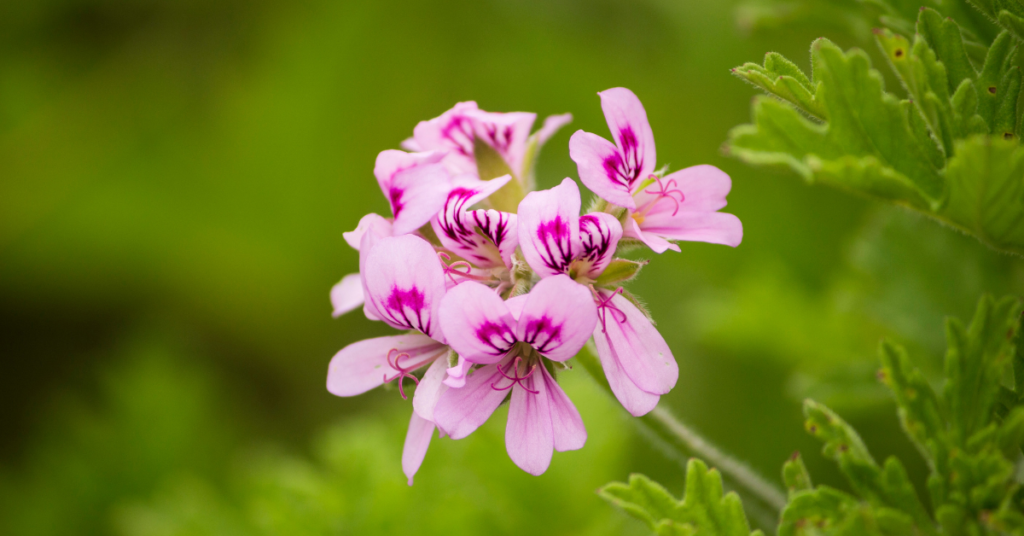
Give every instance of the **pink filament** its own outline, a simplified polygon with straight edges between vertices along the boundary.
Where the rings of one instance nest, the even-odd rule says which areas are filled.
[[[498,366],[498,372],[505,378],[512,382],[508,386],[502,387],[497,387],[494,382],[491,385],[492,389],[497,390],[506,390],[511,388],[518,383],[523,389],[532,394],[538,394],[539,391],[528,389],[522,381],[531,376],[535,369],[536,365],[531,366],[524,376],[518,376],[518,367],[522,359],[520,356],[517,356],[511,365],[513,376],[509,376],[502,368],[500,364]]]
[[[452,273],[456,274],[462,278],[476,281],[485,282],[490,281],[491,277],[478,276],[471,274],[472,267],[467,261],[459,261],[449,264],[451,257],[446,253],[442,252],[438,252],[438,257],[442,260],[442,264],[444,268],[444,272],[451,280],[454,285],[458,283]],[[465,270],[460,270],[461,267]]]
[[[611,311],[613,318],[620,323],[625,323],[627,320],[626,314],[612,303],[612,299],[618,294],[622,294],[624,291],[623,287],[619,287],[606,297],[599,292],[595,291],[596,297],[598,300],[597,306],[602,328],[602,332],[606,332],[606,320],[607,312]]]
[[[660,177],[651,175],[655,180],[659,190],[655,191],[645,190],[645,193],[659,196],[650,204],[652,206],[663,198],[667,198],[673,201],[674,205],[673,217],[677,214],[681,203],[685,200],[685,196],[681,190],[677,188],[677,183],[675,179],[671,179],[664,183]],[[673,196],[676,194],[680,195],[678,199]]]
[[[397,376],[391,380],[387,379],[388,373],[383,374],[385,384],[397,378],[400,393],[403,399],[408,399],[404,391],[403,380],[406,378],[412,379],[417,386],[419,380],[411,374],[413,369],[409,369],[403,368],[400,364],[401,358],[411,358],[409,354],[402,352],[395,348],[391,348],[387,355],[387,361],[390,367],[399,373]],[[391,361],[394,353],[394,362]]]

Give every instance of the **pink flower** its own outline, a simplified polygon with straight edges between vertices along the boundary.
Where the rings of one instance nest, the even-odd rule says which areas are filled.
[[[407,436],[403,459],[403,467],[410,484],[424,457],[434,429],[433,420],[434,407],[443,389],[449,351],[438,321],[438,308],[446,291],[444,270],[432,246],[421,238],[408,235],[380,239],[370,248],[364,235],[361,254],[361,266],[363,293],[366,297],[366,307],[376,317],[395,328],[419,332],[364,340],[347,346],[337,353],[330,362],[327,380],[327,390],[338,396],[354,396],[396,379],[401,393],[405,398],[403,381],[407,378],[417,384],[413,402],[414,412]],[[422,378],[417,380],[412,371],[431,365]]]
[[[380,238],[393,236],[393,226],[391,221],[371,212],[361,219],[355,230],[343,234],[345,240],[354,249],[360,252],[360,265],[361,269],[365,258],[362,252],[369,250]],[[347,275],[330,290],[330,298],[334,311],[332,316],[337,317],[357,308],[364,303],[362,283],[359,273]],[[378,319],[367,314],[368,319],[374,320]],[[364,313],[368,312],[364,308]]]
[[[446,151],[445,164],[453,174],[478,173],[475,157],[475,142],[479,140],[491,147],[500,155],[512,171],[517,180],[526,181],[531,171],[532,161],[540,147],[563,126],[571,121],[571,114],[548,117],[540,130],[531,136],[530,131],[537,114],[522,112],[499,113],[480,110],[474,101],[460,102],[437,118],[421,122],[415,127],[413,138],[404,142],[403,147],[418,151]]]
[[[470,176],[457,177],[441,211],[431,222],[434,231],[443,246],[478,268],[488,269],[500,267],[511,268],[511,257],[518,245],[517,232],[517,218],[515,214],[483,209],[467,210],[498,190],[512,179],[510,175],[486,181],[481,181]]]
[[[548,190],[528,193],[518,207],[520,245],[525,259],[532,269],[542,277],[565,273],[577,279],[595,280],[612,259],[619,239],[622,235],[621,223],[608,213],[593,213],[580,217],[581,198],[578,187],[572,179],[566,178],[561,184]]]
[[[680,250],[668,240],[693,240],[736,246],[742,239],[742,224],[734,215],[716,212],[727,204],[725,199],[731,187],[729,176],[712,166],[699,166],[682,170],[661,178],[656,172],[656,150],[652,131],[643,106],[633,92],[624,88],[615,88],[599,93],[607,122],[615,140],[614,144],[597,135],[579,130],[570,138],[570,156],[577,164],[580,178],[587,187],[608,202],[628,209],[629,217],[625,226],[625,235],[643,242],[659,254],[668,249]]]
[[[586,440],[586,432],[578,412],[546,368],[544,360],[563,362],[574,356],[590,337],[597,322],[597,312],[589,292],[562,274],[539,282],[529,294],[504,301],[488,287],[472,282],[463,283],[452,289],[441,303],[442,324],[452,348],[468,361],[482,366],[470,372],[463,388],[446,390],[441,394],[434,411],[435,423],[453,439],[463,439],[483,424],[511,391],[511,398],[506,429],[506,445],[509,456],[519,467],[534,475],[542,474],[550,464],[553,450],[563,451],[582,448]]]
[[[621,231],[618,221],[608,214],[598,213],[578,216],[581,204],[579,191],[572,179],[565,179],[560,185],[548,190],[529,193],[519,206],[521,248],[529,265],[542,277],[565,273],[589,287],[597,307],[600,320],[593,333],[597,350],[610,385],[617,398],[630,413],[636,416],[645,414],[655,407],[661,395],[671,391],[678,378],[678,367],[669,347],[648,317],[629,300],[621,295],[622,289],[611,290],[596,288],[592,283],[596,281],[613,257]]]

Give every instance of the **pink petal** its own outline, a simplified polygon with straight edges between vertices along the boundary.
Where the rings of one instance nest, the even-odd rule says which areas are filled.
[[[398,329],[415,329],[443,343],[444,337],[438,322],[437,312],[445,292],[445,282],[442,266],[432,246],[422,239],[415,236],[404,236],[384,238],[370,249],[361,271],[363,275],[364,293],[374,312],[385,322]]]
[[[465,384],[466,376],[472,364],[463,357],[459,355],[456,366],[446,369],[446,377],[443,381],[444,384],[452,388],[462,388]]]
[[[668,393],[675,385],[678,379],[678,366],[668,345],[649,319],[628,299],[617,293],[611,300],[610,305],[602,308],[603,322],[599,322],[594,332],[595,342],[599,342],[598,349],[612,356],[629,378],[638,388],[650,393],[658,395]],[[602,298],[606,299],[610,292],[601,290]]]
[[[652,410],[658,403],[660,395],[648,393],[636,386],[622,368],[614,353],[610,351],[609,343],[597,327],[595,331],[594,342],[607,379],[613,393],[626,410],[635,417],[643,416]]]
[[[477,230],[493,244],[503,265],[507,268],[512,269],[512,257],[519,244],[518,237],[518,215],[490,209],[488,210],[475,210],[466,214],[466,218],[471,221]]]
[[[404,445],[402,459],[403,471],[407,477],[409,486],[413,486],[413,478],[420,467],[427,451],[435,428],[433,423],[420,417],[413,411]]]
[[[562,128],[572,122],[573,118],[571,113],[549,116],[545,119],[541,128],[532,135],[537,139],[538,148],[543,145]]]
[[[518,340],[529,343],[543,356],[556,361],[565,361],[576,355],[590,337],[597,322],[597,313],[591,292],[586,287],[575,282],[566,275],[560,274],[540,281],[532,289],[516,325],[516,335]]]
[[[401,335],[369,339],[350,344],[337,353],[330,362],[327,380],[327,390],[337,396],[354,396],[363,393],[397,377],[400,373],[391,365],[397,363],[402,368],[409,370],[418,368],[444,354],[448,350],[444,345],[422,334],[405,334]]]
[[[637,239],[641,241],[656,253],[660,254],[667,250],[680,251],[679,246],[669,241],[654,233],[645,233],[635,219],[631,217],[627,219],[627,226],[623,236]]]
[[[742,222],[734,215],[721,212],[698,213],[690,212],[680,212],[675,217],[665,214],[653,214],[649,217],[639,226],[645,235],[655,235],[670,240],[698,241],[726,245],[734,247],[738,246],[742,241],[743,231]]]
[[[436,118],[421,122],[414,128],[414,139],[417,145],[423,150],[439,150],[448,152],[442,161],[451,173],[477,173],[474,155],[474,144],[475,134],[472,120],[465,114],[471,110],[477,110],[477,105],[474,101],[456,103],[454,107]]]
[[[404,150],[411,152],[421,152],[426,150],[418,144],[413,136],[400,142],[400,147]]]
[[[376,167],[374,171],[383,192],[390,204],[394,218],[394,234],[399,235],[413,232],[430,221],[442,208],[451,186],[449,173],[440,162],[445,153],[437,152],[411,153],[394,150],[385,150],[378,155]]]
[[[345,275],[341,281],[333,286],[330,292],[330,299],[332,304],[333,310],[332,316],[336,318],[359,307],[364,301],[362,284],[359,273]]]
[[[579,449],[583,447],[587,438],[587,433],[579,413],[571,401],[554,379],[544,367],[540,367],[548,397],[548,405],[550,409],[553,434],[553,441],[554,449],[560,452]]]
[[[486,143],[496,150],[504,159],[517,178],[522,179],[522,169],[527,140],[533,124],[536,119],[536,114],[525,112],[511,112],[507,113],[487,112],[478,109],[466,111],[466,116],[472,120],[476,138]]]
[[[727,203],[726,198],[731,189],[731,179],[726,173],[714,166],[708,165],[697,165],[674,172],[664,177],[662,182],[676,181],[675,187],[679,189],[684,195],[684,200],[680,205],[680,211],[693,212],[713,212],[725,207]],[[646,190],[653,190],[649,186]]]
[[[491,268],[504,265],[501,248],[494,242],[495,237],[500,241],[507,235],[510,224],[510,215],[493,211],[473,211],[467,213],[467,209],[478,203],[503,186],[512,179],[509,174],[489,181],[482,181],[464,176],[457,179],[440,212],[431,222],[433,229],[444,247],[473,263],[477,268]],[[481,229],[479,225],[492,224],[490,229]]]
[[[506,397],[509,391],[495,389],[491,386],[500,381],[508,383],[498,371],[497,365],[488,365],[471,371],[468,375],[465,386],[457,389],[447,389],[441,395],[434,410],[434,416],[436,425],[453,439],[460,439],[469,435],[485,422]]]
[[[461,356],[474,363],[490,364],[498,362],[505,356],[515,343],[515,322],[501,298],[491,289],[477,282],[469,281],[460,284],[450,290],[441,303],[440,312],[441,324],[450,345]]]
[[[616,146],[598,135],[579,130],[572,135],[569,143],[570,157],[577,165],[580,181],[601,198],[613,204],[631,209],[636,207],[630,192],[636,180],[631,172],[627,177],[621,173],[622,156]]]
[[[582,216],[579,221],[580,231],[581,249],[577,260],[583,264],[580,268],[581,273],[590,279],[596,280],[613,258],[619,240],[623,232],[620,222],[610,214],[598,212]]]
[[[420,417],[429,421],[433,421],[434,409],[441,394],[447,387],[443,382],[446,374],[447,360],[445,359],[447,352],[434,361],[417,384],[413,400],[413,408]]]
[[[599,93],[604,114],[611,133],[627,164],[636,162],[628,166],[635,171],[637,179],[642,180],[654,172],[656,164],[656,152],[653,134],[643,105],[633,92],[625,88],[613,88]]]
[[[362,241],[365,235],[369,233],[375,238],[381,238],[393,235],[393,227],[391,221],[376,214],[370,213],[361,218],[355,230],[343,233],[343,237],[352,248],[358,251],[361,249]]]
[[[578,187],[572,179],[565,178],[559,186],[546,190],[528,193],[518,208],[519,229],[518,236],[523,254],[528,264],[542,277],[565,273],[580,250],[579,226],[578,221],[581,202]]]
[[[526,379],[512,387],[512,394],[510,402],[505,436],[507,452],[514,463],[526,472],[535,475],[541,475],[549,467],[553,452],[553,435],[549,395],[545,381],[536,379],[540,374],[535,370]],[[537,392],[531,394],[527,389]],[[543,366],[537,367],[543,370]]]

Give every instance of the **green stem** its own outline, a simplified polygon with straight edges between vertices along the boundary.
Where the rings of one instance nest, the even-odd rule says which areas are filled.
[[[725,452],[682,422],[663,406],[657,406],[654,410],[639,418],[640,422],[669,448],[680,455],[683,460],[692,455],[697,456],[719,469],[724,476],[765,505],[775,510],[776,515],[786,505],[786,495],[778,486],[770,482],[748,466]],[[605,376],[592,342],[588,343],[576,357],[577,362],[611,395],[611,389]]]

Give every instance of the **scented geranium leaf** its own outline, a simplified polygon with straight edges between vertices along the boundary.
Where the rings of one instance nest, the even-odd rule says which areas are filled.
[[[661,485],[640,474],[631,474],[628,483],[611,483],[600,489],[599,494],[605,499],[646,523],[659,536],[677,535],[710,536],[742,536],[761,535],[760,531],[751,532],[739,498],[733,491],[724,495],[721,477],[717,470],[708,468],[701,460],[692,459],[687,463],[686,488],[683,500],[677,500]]]
[[[951,439],[956,445],[966,446],[968,439],[988,426],[993,419],[993,408],[998,396],[1001,378],[1014,352],[1013,339],[1021,304],[1016,298],[1007,297],[997,301],[990,296],[984,296],[980,301],[971,324],[966,329],[958,319],[948,319],[946,328],[948,345],[946,360],[947,381],[944,394],[949,409],[951,424],[950,429]]]
[[[813,489],[813,487],[810,476],[799,452],[796,452],[790,459],[786,461],[783,467],[783,481],[791,498],[797,493]]]
[[[820,486],[815,489],[800,492],[794,495],[782,512],[778,532],[778,536],[903,536],[915,533],[913,521],[905,514],[888,508],[876,508],[862,502],[847,493],[825,486]]]
[[[811,80],[793,63],[778,53],[770,52],[766,54],[763,67],[755,63],[747,63],[742,66],[732,69],[732,73],[771,94],[794,105],[808,115],[821,120],[827,120],[827,112],[821,101],[816,98],[818,84],[812,84]]]
[[[736,128],[731,134],[728,151],[749,163],[785,163],[809,180],[816,177],[810,161],[838,161],[846,157],[843,167],[853,164],[871,173],[852,173],[862,181],[836,184],[857,191],[918,206],[935,204],[942,195],[942,179],[927,146],[913,132],[906,112],[897,99],[884,91],[881,76],[871,68],[867,55],[857,49],[845,54],[827,39],[818,39],[812,46],[813,72],[827,111],[827,125],[814,125],[780,103],[770,107],[762,100],[755,103],[755,125]],[[843,173],[833,173],[831,178],[844,179]]]
[[[880,375],[882,380],[892,391],[897,401],[900,420],[905,431],[928,462],[933,472],[946,454],[946,444],[945,423],[937,395],[921,372],[912,366],[903,348],[884,340],[880,349],[883,366]]]
[[[964,44],[959,25],[953,19],[943,16],[936,10],[929,8],[924,8],[920,11],[916,27],[917,35],[921,36],[935,52],[937,59],[944,64],[947,75],[948,92],[952,94],[964,80],[972,80],[976,78],[977,74],[970,62]]]
[[[841,470],[856,493],[873,506],[891,508],[906,513],[920,527],[929,527],[932,522],[911,483],[902,464],[895,458],[889,457],[881,468],[873,459],[856,431],[827,407],[808,399],[804,404],[806,427],[810,432],[825,443],[823,454],[837,462]]]

